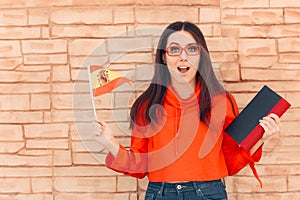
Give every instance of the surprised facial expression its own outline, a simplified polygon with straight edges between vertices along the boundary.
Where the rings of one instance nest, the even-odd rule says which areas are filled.
[[[171,76],[171,84],[184,84],[188,83],[192,86],[194,86],[196,82],[196,74],[200,60],[200,54],[201,48],[196,42],[193,36],[189,32],[185,31],[179,31],[172,33],[169,37],[167,41],[167,45],[165,57],[165,60]]]

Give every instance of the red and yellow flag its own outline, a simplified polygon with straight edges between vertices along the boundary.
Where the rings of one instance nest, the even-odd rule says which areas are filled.
[[[90,79],[94,97],[95,96],[98,96],[102,94],[110,92],[117,87],[127,82],[131,84],[133,84],[131,80],[118,74],[118,73],[112,71],[101,66],[94,65],[90,65],[92,66],[89,66],[90,74]]]

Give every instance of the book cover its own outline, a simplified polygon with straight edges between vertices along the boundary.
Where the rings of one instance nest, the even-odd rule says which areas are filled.
[[[291,104],[267,86],[264,86],[255,96],[250,102],[240,113],[225,130],[240,146],[249,151],[263,136],[264,130],[259,124],[259,120],[271,113],[277,114],[280,118],[282,116],[291,105]]]

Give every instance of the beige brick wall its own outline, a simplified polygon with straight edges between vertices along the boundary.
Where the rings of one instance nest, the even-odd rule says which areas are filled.
[[[264,199],[281,200],[300,199],[300,138],[299,134],[300,118],[300,1],[288,0],[108,0],[0,0],[0,199],[7,200],[97,200],[134,200],[143,199],[148,179],[139,180],[121,175],[109,170],[99,161],[104,159],[104,155],[98,153],[103,149],[91,139],[87,130],[80,128],[82,123],[89,120],[93,115],[91,111],[87,84],[86,65],[111,62],[111,68],[137,81],[133,86],[125,85],[113,92],[96,98],[97,115],[111,124],[116,136],[123,145],[129,146],[128,110],[136,95],[144,89],[152,74],[153,52],[162,29],[168,24],[176,20],[186,20],[196,23],[201,29],[206,37],[214,65],[227,90],[233,93],[241,110],[265,83],[278,92],[292,103],[292,108],[282,117],[282,132],[269,140],[265,147],[263,157],[257,168],[264,184],[261,190],[248,167],[235,176],[226,178],[230,200],[241,200]]]

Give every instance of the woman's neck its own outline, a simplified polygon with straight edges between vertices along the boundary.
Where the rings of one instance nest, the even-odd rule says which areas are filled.
[[[189,97],[194,93],[196,85],[196,83],[192,84],[188,83],[179,83],[173,82],[172,85],[174,89],[175,89],[177,93],[180,98],[185,99]]]

